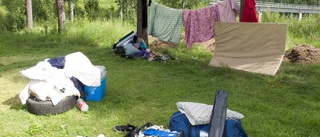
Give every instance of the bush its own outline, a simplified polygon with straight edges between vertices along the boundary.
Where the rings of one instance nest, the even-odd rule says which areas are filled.
[[[289,24],[288,33],[289,31],[290,36],[300,39],[300,41],[304,42],[313,43],[317,43],[314,41],[319,41],[320,39],[320,15],[318,14],[302,14],[304,15],[300,21],[297,14],[292,14],[275,12],[267,11],[268,12],[264,12],[261,20],[262,22],[275,23],[285,23]],[[320,45],[316,45],[314,46],[319,46],[320,48]]]

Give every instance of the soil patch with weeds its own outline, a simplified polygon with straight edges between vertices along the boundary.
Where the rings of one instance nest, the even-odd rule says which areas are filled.
[[[296,63],[294,62],[305,63],[320,63],[320,48],[317,48],[311,45],[307,44],[302,44],[298,45],[292,49],[287,51],[285,54],[284,58],[284,62],[289,62]]]

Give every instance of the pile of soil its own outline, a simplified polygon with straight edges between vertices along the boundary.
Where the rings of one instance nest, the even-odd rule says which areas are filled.
[[[296,63],[294,62],[301,63],[320,63],[320,48],[317,48],[311,45],[307,44],[301,44],[299,45],[298,45],[292,49],[286,52],[284,58],[283,62],[289,62]]]
[[[150,41],[149,45],[151,49],[157,51],[161,51],[167,48],[175,48],[179,45],[178,44],[170,42],[163,41],[158,39],[155,37],[149,36],[148,39]],[[203,47],[206,51],[213,52],[214,52],[215,48],[215,39],[213,38],[205,42],[194,42],[193,45],[195,46],[199,46]],[[180,42],[185,42],[185,35],[183,34],[181,34]]]

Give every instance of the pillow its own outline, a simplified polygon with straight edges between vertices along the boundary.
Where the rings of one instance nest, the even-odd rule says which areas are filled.
[[[134,47],[132,43],[127,43],[129,44],[126,44],[125,43],[124,48],[126,55],[131,55],[131,56],[141,51],[139,50],[138,49]]]
[[[190,102],[178,102],[176,103],[178,110],[182,113],[184,113],[192,125],[201,125],[210,123],[211,113],[212,113],[213,105],[209,105],[200,103]],[[229,119],[241,119],[245,117],[240,113],[232,110],[227,109],[226,118]]]
[[[180,102],[176,103],[177,106],[179,111],[182,113],[184,113],[192,125],[198,125],[207,124],[211,121],[210,120],[212,109],[213,107],[209,105],[199,103],[187,102]]]

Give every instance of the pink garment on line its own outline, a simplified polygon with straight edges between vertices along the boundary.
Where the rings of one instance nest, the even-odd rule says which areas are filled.
[[[217,12],[218,14],[217,4],[208,7],[196,10],[183,10],[183,16],[185,31],[185,36],[187,48],[191,48],[193,42],[202,42],[207,41],[210,39],[214,37],[214,24],[217,20]]]
[[[236,22],[236,16],[238,16],[240,12],[240,7],[236,1],[234,0],[225,0],[222,2],[217,4],[218,6],[218,10],[219,14],[218,19],[219,22]]]

